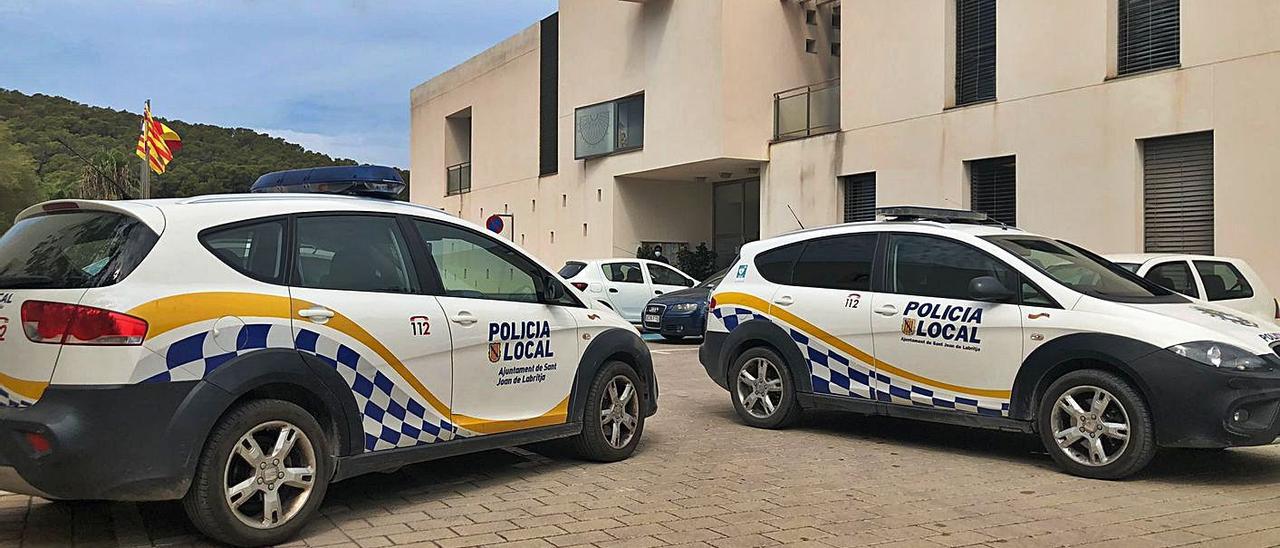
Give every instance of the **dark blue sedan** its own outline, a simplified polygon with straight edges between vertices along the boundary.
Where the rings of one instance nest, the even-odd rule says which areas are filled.
[[[688,336],[701,337],[705,331],[707,309],[711,293],[726,274],[727,269],[719,272],[694,287],[664,294],[649,301],[643,311],[643,328],[646,333],[657,333],[669,340],[678,340]]]

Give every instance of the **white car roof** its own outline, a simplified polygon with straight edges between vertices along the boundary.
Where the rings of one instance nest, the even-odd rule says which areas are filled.
[[[16,218],[21,219],[60,205],[73,204],[80,209],[116,211],[132,215],[146,223],[158,233],[163,231],[166,223],[179,222],[205,226],[213,226],[244,220],[275,215],[316,211],[351,211],[395,213],[460,222],[457,218],[435,208],[406,202],[371,198],[325,194],[260,193],[256,194],[237,194],[209,195],[185,198],[112,201],[90,200],[55,200],[35,205],[21,212]]]
[[[1120,263],[1125,263],[1144,264],[1151,261],[1158,260],[1207,260],[1233,262],[1244,262],[1240,259],[1230,257],[1190,254],[1148,253],[1134,253],[1130,254],[1107,254],[1104,257],[1113,262]]]
[[[743,254],[755,253],[765,248],[771,248],[790,243],[843,234],[850,234],[864,232],[882,232],[898,230],[909,232],[944,235],[967,235],[975,237],[982,237],[1000,235],[1035,235],[1015,227],[993,224],[946,223],[921,220],[923,221],[868,221],[824,226],[798,230],[770,238],[745,244],[742,249]]]

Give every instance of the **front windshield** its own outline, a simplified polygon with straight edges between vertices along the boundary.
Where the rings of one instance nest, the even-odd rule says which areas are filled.
[[[1124,302],[1185,302],[1175,294],[1143,279],[1121,267],[1072,244],[1034,236],[993,236],[986,239],[1012,253],[1063,285],[1078,292],[1105,300]]]
[[[697,288],[708,289],[713,289],[726,275],[729,269],[727,268],[714,274],[699,284],[698,284]]]

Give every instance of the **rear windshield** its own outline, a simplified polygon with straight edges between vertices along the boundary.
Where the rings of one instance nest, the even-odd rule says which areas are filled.
[[[0,289],[69,289],[99,287],[119,282],[133,270],[155,243],[157,235],[137,219],[116,213],[97,211],[76,211],[35,216],[24,219],[13,226],[0,239]]]
[[[586,264],[581,262],[572,261],[567,263],[559,270],[559,274],[562,278],[567,279],[574,277],[585,268]]]

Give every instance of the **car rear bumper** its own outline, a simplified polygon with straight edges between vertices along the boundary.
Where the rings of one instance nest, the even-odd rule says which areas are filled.
[[[1158,445],[1164,447],[1205,448],[1267,445],[1280,438],[1280,373],[1248,373],[1224,371],[1203,365],[1163,349],[1138,360],[1131,365],[1140,376],[1152,408]]]
[[[0,409],[0,490],[54,499],[75,500],[164,500],[180,498],[189,486],[192,455],[198,454],[197,445],[203,441],[183,428],[175,430],[172,423],[196,383],[161,383],[106,387],[50,387],[36,404],[30,407]]]

